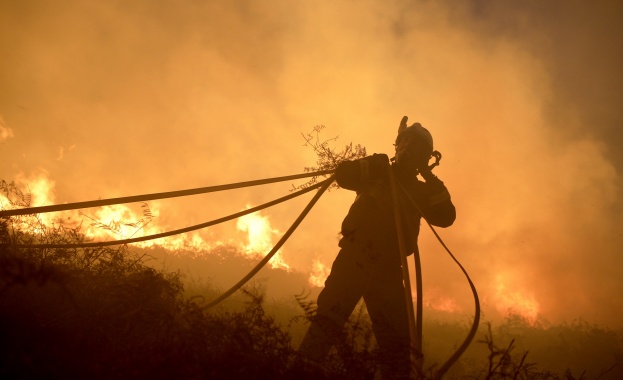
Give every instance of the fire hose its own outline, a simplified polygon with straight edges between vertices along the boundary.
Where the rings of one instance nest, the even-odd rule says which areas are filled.
[[[208,193],[267,184],[272,183],[330,174],[333,173],[333,170],[325,170],[323,171],[311,172],[300,174],[257,180],[247,181],[229,184],[176,191],[149,194],[114,198],[99,200],[79,202],[55,205],[42,206],[8,210],[0,210],[0,217],[16,216],[20,215],[44,213],[50,212],[71,210],[84,208],[97,207],[116,204],[120,204],[178,197]]]
[[[476,288],[464,267],[463,267],[440,237],[432,225],[427,219],[417,203],[400,183],[392,177],[390,178],[393,192],[394,204],[398,204],[399,196],[395,189],[399,188],[407,200],[415,207],[426,222],[436,238],[453,260],[459,267],[465,276],[470,286],[474,298],[475,308],[475,316],[467,336],[461,345],[441,367],[437,371],[434,377],[435,380],[442,379],[444,375],[466,350],[471,343],[478,329],[481,311],[479,297]],[[410,330],[416,330],[412,333],[412,345],[415,355],[413,366],[416,374],[421,375],[422,371],[421,357],[422,353],[422,296],[423,294],[422,287],[421,267],[419,253],[417,250],[414,254],[417,294],[417,317],[415,329],[411,328]],[[397,228],[400,228],[400,216],[396,217]],[[409,284],[407,275],[405,281],[405,285]],[[405,259],[406,264],[406,256],[401,254]],[[412,309],[410,314],[413,315]],[[400,208],[396,208],[399,212]]]
[[[97,242],[71,243],[63,244],[14,244],[13,246],[19,248],[75,248],[98,247],[127,244],[156,239],[172,236],[204,228],[218,224],[258,211],[286,201],[292,199],[322,186],[325,182],[321,182],[313,185],[290,194],[266,203],[210,221],[187,227],[166,232],[138,237],[120,240]]]
[[[96,247],[126,244],[166,237],[212,226],[289,200],[318,188],[319,190],[286,232],[270,251],[246,276],[216,299],[203,306],[202,310],[208,309],[223,301],[245,284],[260,270],[265,266],[292,234],[326,190],[334,180],[334,176],[323,181],[306,187],[288,195],[249,209],[207,222],[184,228],[163,233],[128,239],[103,242],[96,242],[65,244],[13,244],[12,246],[18,248],[63,248]],[[331,174],[333,170],[325,170],[316,172],[245,182],[172,192],[151,194],[94,201],[82,202],[60,205],[45,206],[3,211],[0,217],[69,210],[86,207],[94,207],[106,205],[175,197],[226,190],[308,177]]]
[[[203,306],[203,310],[208,309],[223,301],[249,281],[255,274],[265,266],[292,234],[336,177],[333,174],[330,178],[297,191],[288,195],[249,209],[207,222],[184,228],[157,234],[122,240],[68,244],[13,244],[17,248],[63,248],[96,247],[126,244],[166,237],[212,226],[289,200],[318,188],[317,192],[298,217],[271,250],[246,276],[216,299]],[[0,210],[0,217],[5,217],[71,210],[84,208],[186,196],[241,188],[316,176],[332,174],[333,169],[315,172],[250,181],[185,190],[106,199],[100,200],[8,210]],[[475,316],[470,332],[459,348],[437,371],[435,378],[440,379],[465,351],[476,334],[480,317],[480,304],[476,289],[465,269],[450,251],[433,227],[424,216],[417,204],[400,184],[391,175],[390,180],[394,202],[394,207],[401,251],[405,250],[403,239],[404,235],[400,220],[400,209],[398,188],[420,213],[440,243],[460,268],[468,280],[475,302]],[[415,352],[414,372],[422,374],[422,286],[419,256],[415,257],[417,294],[417,320],[413,314],[413,302],[411,296],[408,267],[406,263],[406,254],[400,254],[404,256],[403,273],[405,284],[405,294],[410,324],[412,347]]]
[[[248,281],[267,263],[286,241],[306,216],[317,201],[334,180],[334,176],[331,176],[330,178],[318,184],[321,187],[298,217],[277,243],[265,257],[242,279],[219,297],[208,304],[202,307],[202,309],[207,309],[214,306],[231,295]]]

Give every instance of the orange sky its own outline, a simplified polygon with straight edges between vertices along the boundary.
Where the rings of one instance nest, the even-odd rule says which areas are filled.
[[[353,141],[373,152],[391,153],[397,125],[404,114],[428,127],[444,157],[436,173],[449,187],[459,215],[454,227],[439,232],[473,277],[489,313],[518,306],[555,323],[576,318],[618,326],[623,312],[621,174],[623,163],[620,101],[623,88],[622,6],[568,1],[489,2],[371,1],[355,2],[287,1],[182,2],[168,1],[63,1],[18,1],[0,1],[0,178],[7,180],[44,177],[54,182],[54,201],[60,203],[190,188],[299,173],[316,159],[300,137],[318,124],[326,125],[325,138],[339,135],[338,146]],[[337,253],[337,233],[354,195],[342,189],[326,194],[281,252],[281,257],[295,270],[310,271],[316,260],[329,266]],[[203,222],[286,194],[291,185],[286,183],[151,204],[160,212],[154,223],[166,230]],[[425,228],[421,240],[426,288],[433,304],[471,314],[470,293],[463,278]],[[303,207],[308,197],[264,211],[273,228],[284,232]],[[234,222],[202,232],[206,241],[244,238]]]

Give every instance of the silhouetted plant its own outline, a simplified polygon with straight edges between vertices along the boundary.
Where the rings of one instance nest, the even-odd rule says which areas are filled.
[[[365,147],[358,144],[353,146],[352,142],[346,145],[340,150],[330,146],[332,142],[337,141],[338,136],[324,140],[320,138],[321,131],[326,127],[322,125],[316,125],[310,133],[302,134],[305,141],[304,146],[310,147],[313,150],[317,157],[315,166],[307,167],[303,168],[305,172],[312,172],[330,170],[335,170],[340,162],[362,158],[367,155]],[[316,176],[304,184],[297,187],[293,187],[293,190],[301,189],[313,185],[318,182],[318,177]],[[340,187],[335,182],[328,189]],[[327,175],[322,176],[327,178]]]
[[[485,335],[484,340],[477,341],[486,345],[489,351],[488,362],[488,368],[486,368],[486,374],[485,379],[526,379],[534,364],[525,362],[528,352],[522,353],[519,361],[513,356],[514,344],[514,338],[506,348],[500,348],[496,346],[493,340],[493,336],[491,330],[491,323],[487,324],[488,331]]]
[[[67,228],[60,222],[47,227],[35,216],[0,218],[0,378],[142,378],[159,379],[182,378],[218,379],[229,378],[262,379],[289,379],[287,372],[297,365],[289,329],[282,328],[264,308],[264,290],[260,287],[247,287],[236,299],[245,301],[236,311],[220,308],[204,312],[197,303],[185,296],[181,273],[154,269],[146,265],[144,256],[123,245],[117,248],[15,249],[14,242],[82,242],[86,239],[79,228]],[[447,379],[618,379],[623,375],[622,334],[581,322],[547,328],[531,326],[521,319],[511,318],[494,332],[489,324],[481,342],[487,353],[479,354],[482,361],[462,361],[456,370],[448,373]],[[343,330],[339,341],[322,370],[307,377],[317,379],[372,379],[381,361],[365,309],[360,305]],[[539,355],[568,366],[554,371],[543,370],[527,360],[541,347],[551,356]],[[304,294],[297,299],[304,313],[296,319],[307,320],[315,315],[315,303],[307,302]],[[0,181],[0,189],[12,191],[14,201],[25,207],[30,197],[16,192],[15,186]],[[442,327],[443,331],[453,330],[453,335],[461,336],[462,329]],[[430,339],[453,341],[454,337],[439,335]],[[579,362],[588,369],[584,372],[569,365]],[[596,352],[599,356],[598,364],[590,363]],[[508,342],[503,345],[493,341],[494,333],[497,339]],[[529,355],[524,345],[532,347]]]
[[[141,206],[142,210],[142,218],[135,221],[126,221],[112,220],[108,222],[104,222],[88,215],[82,211],[78,214],[90,220],[90,226],[109,232],[113,235],[115,235],[120,238],[130,238],[146,226],[151,223],[154,217],[150,207],[146,202],[143,202]],[[131,234],[127,235],[123,233],[122,226],[135,228],[134,229]]]
[[[352,314],[344,327],[334,336],[335,346],[329,353],[328,357],[322,365],[325,376],[330,378],[351,379],[362,379],[373,378],[379,364],[378,350],[371,326],[371,322],[365,308],[365,304],[361,303]],[[306,294],[295,295],[297,302],[304,312],[303,318],[310,322],[317,318],[316,311],[317,307],[315,301],[308,301]]]

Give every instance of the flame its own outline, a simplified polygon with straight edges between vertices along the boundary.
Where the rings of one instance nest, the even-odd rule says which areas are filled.
[[[312,270],[308,281],[310,285],[317,287],[323,287],[325,282],[328,277],[330,273],[330,267],[326,266],[321,262],[319,260],[315,259],[312,264]]]
[[[48,173],[44,171],[41,171],[26,177],[23,173],[19,173],[15,178],[15,182],[18,187],[24,187],[31,195],[31,199],[30,206],[32,207],[49,205],[54,204],[55,199],[54,192],[55,182],[48,178]]]
[[[242,232],[246,232],[248,237],[248,244],[242,246],[245,252],[248,256],[256,256],[268,253],[273,247],[272,239],[273,235],[278,235],[280,231],[272,228],[267,216],[262,216],[259,211],[239,217],[236,224],[237,229]],[[289,270],[289,265],[285,262],[281,256],[281,250],[278,250],[270,261],[270,265],[274,268],[279,268]],[[247,209],[251,207],[247,205]]]
[[[271,227],[267,217],[262,215],[258,212],[254,212],[243,216],[238,219],[236,225],[237,229],[248,234],[248,244],[244,247],[247,252],[263,252],[271,249],[273,245],[271,235],[276,234],[280,231],[271,228]],[[246,209],[250,208],[248,205]]]
[[[41,170],[28,176],[23,173],[17,173],[14,181],[17,188],[24,189],[23,194],[27,199],[14,199],[19,204],[23,204],[24,201],[28,203],[30,207],[44,206],[54,204],[55,199],[53,190],[56,183],[49,179],[47,171]],[[42,214],[38,216],[39,223],[30,224],[26,221],[22,220],[18,223],[17,227],[21,229],[30,229],[35,233],[42,233],[41,224],[53,224],[56,218],[48,214]],[[6,207],[13,203],[6,197],[2,195],[2,207]]]
[[[163,232],[163,228],[153,221],[160,215],[160,206],[158,202],[150,202],[149,204],[143,203],[139,211],[137,204],[129,205],[122,204],[105,206],[94,209],[65,211],[56,213],[44,213],[37,216],[43,225],[49,225],[58,224],[60,220],[66,227],[73,228],[81,227],[80,232],[88,238],[98,241],[114,239],[118,240],[156,234]],[[254,257],[268,253],[273,247],[272,237],[280,232],[271,227],[268,217],[256,212],[239,218],[236,225],[237,229],[248,234],[248,243],[243,245],[243,251],[250,257]],[[159,246],[172,251],[186,250],[200,252],[205,252],[224,243],[219,241],[209,244],[202,236],[200,230],[164,238],[132,243],[139,247]],[[31,198],[30,207],[55,204],[54,188],[56,183],[50,179],[47,172],[43,171],[28,177],[20,173],[15,179],[17,188],[24,188],[26,194],[30,193]],[[279,250],[273,257],[270,262],[271,267],[290,270],[290,266],[284,261]],[[33,233],[43,233],[42,229],[23,222],[19,227],[25,230],[29,230]],[[0,195],[0,206],[10,208],[11,202],[5,195]]]
[[[425,307],[438,311],[450,313],[457,313],[463,309],[457,304],[456,300],[447,296],[442,295],[433,289],[430,289],[425,296],[423,302]]]
[[[143,230],[143,234],[151,234],[160,232],[158,228],[150,224],[152,218],[159,215],[158,209],[149,208],[149,214],[142,217],[138,216],[131,208],[125,205],[112,205],[99,208],[92,212],[93,216],[88,215],[92,213],[82,213],[93,222],[82,231],[87,237],[100,238],[106,232],[118,239],[126,239],[136,236],[140,230]]]
[[[145,203],[141,206],[143,210],[140,214],[125,205],[114,205],[101,207],[95,211],[93,216],[83,213],[93,222],[82,231],[87,237],[100,238],[112,236],[116,239],[125,239],[133,237],[157,234],[164,232],[162,227],[152,221],[160,215],[160,204],[152,201],[149,205]],[[146,247],[159,246],[171,251],[192,250],[199,251],[208,250],[221,243],[210,244],[204,240],[199,231],[176,235],[164,238],[155,239],[134,243],[135,246],[146,248]]]
[[[160,215],[158,202],[150,202],[150,204],[142,203],[140,211],[135,211],[136,205],[130,206],[121,204],[106,206],[92,210],[73,210],[54,213],[44,213],[37,216],[43,225],[52,225],[58,223],[60,219],[64,225],[70,228],[81,226],[80,232],[89,238],[96,240],[123,239],[160,233],[164,230],[152,221]],[[55,182],[49,178],[48,173],[43,171],[27,176],[20,172],[15,178],[16,187],[24,190],[25,195],[30,194],[30,207],[41,206],[55,204]],[[191,249],[206,250],[222,243],[207,244],[197,231],[190,233],[177,235],[169,237],[135,243],[138,247],[149,247],[157,245],[169,250]],[[43,233],[42,228],[23,222],[16,227],[36,233]],[[0,194],[0,207],[9,208],[12,203],[6,196]]]
[[[495,298],[495,306],[498,311],[503,314],[517,314],[533,325],[536,321],[540,310],[540,305],[532,293],[519,289],[512,291],[508,289],[504,280],[509,281],[507,276],[498,275],[496,279],[494,300]]]
[[[11,203],[11,202],[4,194],[0,194],[0,210],[6,209],[10,209]]]

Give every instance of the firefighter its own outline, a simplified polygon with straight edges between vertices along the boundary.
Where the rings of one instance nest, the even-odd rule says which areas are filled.
[[[424,215],[412,204],[401,202],[401,213],[405,230],[408,252],[413,253],[418,249],[417,241],[422,215],[434,226],[445,227],[452,225],[455,219],[455,209],[445,184],[433,174],[429,162],[434,152],[432,135],[418,122],[408,127],[404,116],[399,128],[395,144],[395,155],[392,165],[386,154],[375,154],[358,160],[341,162],[336,169],[336,181],[342,187],[356,192],[356,198],[342,224],[339,244],[340,250],[332,266],[331,271],[317,300],[317,310],[299,348],[299,353],[307,362],[322,363],[333,345],[338,343],[343,328],[358,302],[363,298],[372,323],[372,328],[379,347],[381,373],[385,379],[410,379],[409,350],[409,332],[400,255],[389,180],[388,170],[392,170],[397,181],[410,195]],[[418,173],[423,180],[418,179]]]

